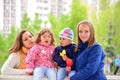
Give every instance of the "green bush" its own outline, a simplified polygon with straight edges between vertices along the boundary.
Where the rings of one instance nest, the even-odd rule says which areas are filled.
[[[8,54],[4,53],[0,53],[0,66],[1,68],[8,56]]]

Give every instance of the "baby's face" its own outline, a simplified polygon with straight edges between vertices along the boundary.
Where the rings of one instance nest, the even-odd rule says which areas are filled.
[[[66,38],[60,37],[60,45],[62,46],[66,46],[72,43],[72,40]]]

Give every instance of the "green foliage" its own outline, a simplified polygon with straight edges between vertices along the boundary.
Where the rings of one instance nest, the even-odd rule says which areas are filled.
[[[6,44],[6,38],[5,40],[2,34],[0,34],[0,45],[1,43],[0,48],[0,55],[1,53],[6,51],[6,46],[7,42]],[[4,44],[4,45],[3,46],[3,44]]]
[[[42,22],[39,16],[40,15],[36,13],[35,15],[35,19],[33,21],[32,20],[29,28],[30,32],[31,30],[36,36],[38,32],[41,28],[41,22]]]
[[[7,52],[6,52],[7,54],[10,47],[11,47],[14,42],[16,37],[18,33],[18,29],[16,29],[14,25],[13,27],[12,25],[11,32],[8,36],[6,40],[7,42]]]
[[[8,58],[8,54],[2,53],[0,53],[0,68],[4,63],[7,58]]]
[[[28,14],[24,14],[22,19],[21,22],[21,29],[25,29],[30,30],[33,34],[37,35],[38,31],[41,29],[41,25],[40,27],[42,21],[41,20],[39,16],[40,15],[36,13],[35,16],[34,20],[32,20],[26,15]]]
[[[117,47],[115,55],[116,53],[116,55],[119,54],[120,56],[120,47]]]
[[[99,0],[100,11],[103,11],[108,9],[109,8],[110,0]]]
[[[99,11],[97,15],[98,15],[96,18],[95,14],[96,15],[95,13],[92,19],[95,24],[95,29],[98,41],[101,43],[104,48],[105,50],[105,48],[110,46],[114,46],[114,49],[109,50],[111,54],[112,51],[112,54],[119,54],[120,52],[119,47],[120,49],[120,40],[119,35],[120,37],[120,30],[119,32],[120,28],[120,23],[119,25],[120,18],[120,14],[119,16],[120,12],[119,10],[120,8],[120,1],[118,0],[118,2],[112,4],[111,5],[109,0],[108,0],[99,0],[99,4],[100,6]],[[109,42],[110,40],[110,44]]]
[[[114,43],[117,48],[118,50],[120,47],[120,37],[119,39],[120,35],[120,30],[119,32],[120,28],[120,14],[119,16],[120,12],[120,9],[119,11],[120,7],[120,0],[114,5],[115,6],[110,8],[113,10],[113,15],[112,13],[113,17],[112,15],[112,21],[113,25],[112,23],[113,27],[113,31],[114,29],[113,34],[114,40],[113,41],[113,45]]]
[[[49,16],[49,20],[51,24],[51,29],[53,33],[53,34],[55,37],[54,36],[56,43],[57,46],[59,43],[59,35],[58,37],[59,33],[60,29],[59,31],[60,27],[59,26],[59,21],[58,20],[54,15],[50,14]]]
[[[107,47],[108,43],[109,36],[108,33],[109,33],[109,29],[111,22],[111,10],[109,5],[109,1],[107,0],[99,0],[100,4],[99,2],[100,8],[99,12],[95,14],[94,15],[92,19],[94,23],[95,27],[95,31],[98,42],[101,43],[104,49]],[[97,14],[97,16],[95,15]]]
[[[31,19],[30,21],[30,18],[28,18],[27,13],[25,13],[22,18],[21,23],[21,27],[19,28],[24,29],[29,29]]]
[[[74,42],[76,39],[76,28],[78,23],[82,20],[88,19],[87,14],[87,6],[86,6],[83,4],[82,4],[81,0],[73,0],[71,8],[71,10],[69,18],[68,26],[73,30],[75,36],[74,40],[75,38]]]
[[[1,43],[0,50],[0,67],[1,67],[6,59],[7,59],[8,55],[8,51],[9,49],[12,45],[16,37],[17,31],[17,29],[13,26],[12,25],[11,32],[6,39],[1,35],[0,36],[0,45]]]

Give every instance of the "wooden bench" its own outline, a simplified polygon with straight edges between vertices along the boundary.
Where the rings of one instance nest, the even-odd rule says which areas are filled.
[[[0,80],[33,80],[33,76],[21,75],[0,75]],[[107,76],[107,80],[120,80],[120,76]],[[44,78],[44,80],[47,80],[47,78]],[[66,78],[65,80],[67,80]]]

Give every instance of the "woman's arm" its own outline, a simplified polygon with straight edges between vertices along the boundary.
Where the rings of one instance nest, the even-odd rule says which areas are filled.
[[[25,69],[17,69],[18,66],[20,62],[19,53],[11,53],[8,58],[3,65],[1,69],[1,74],[7,75],[8,74],[25,74]]]

